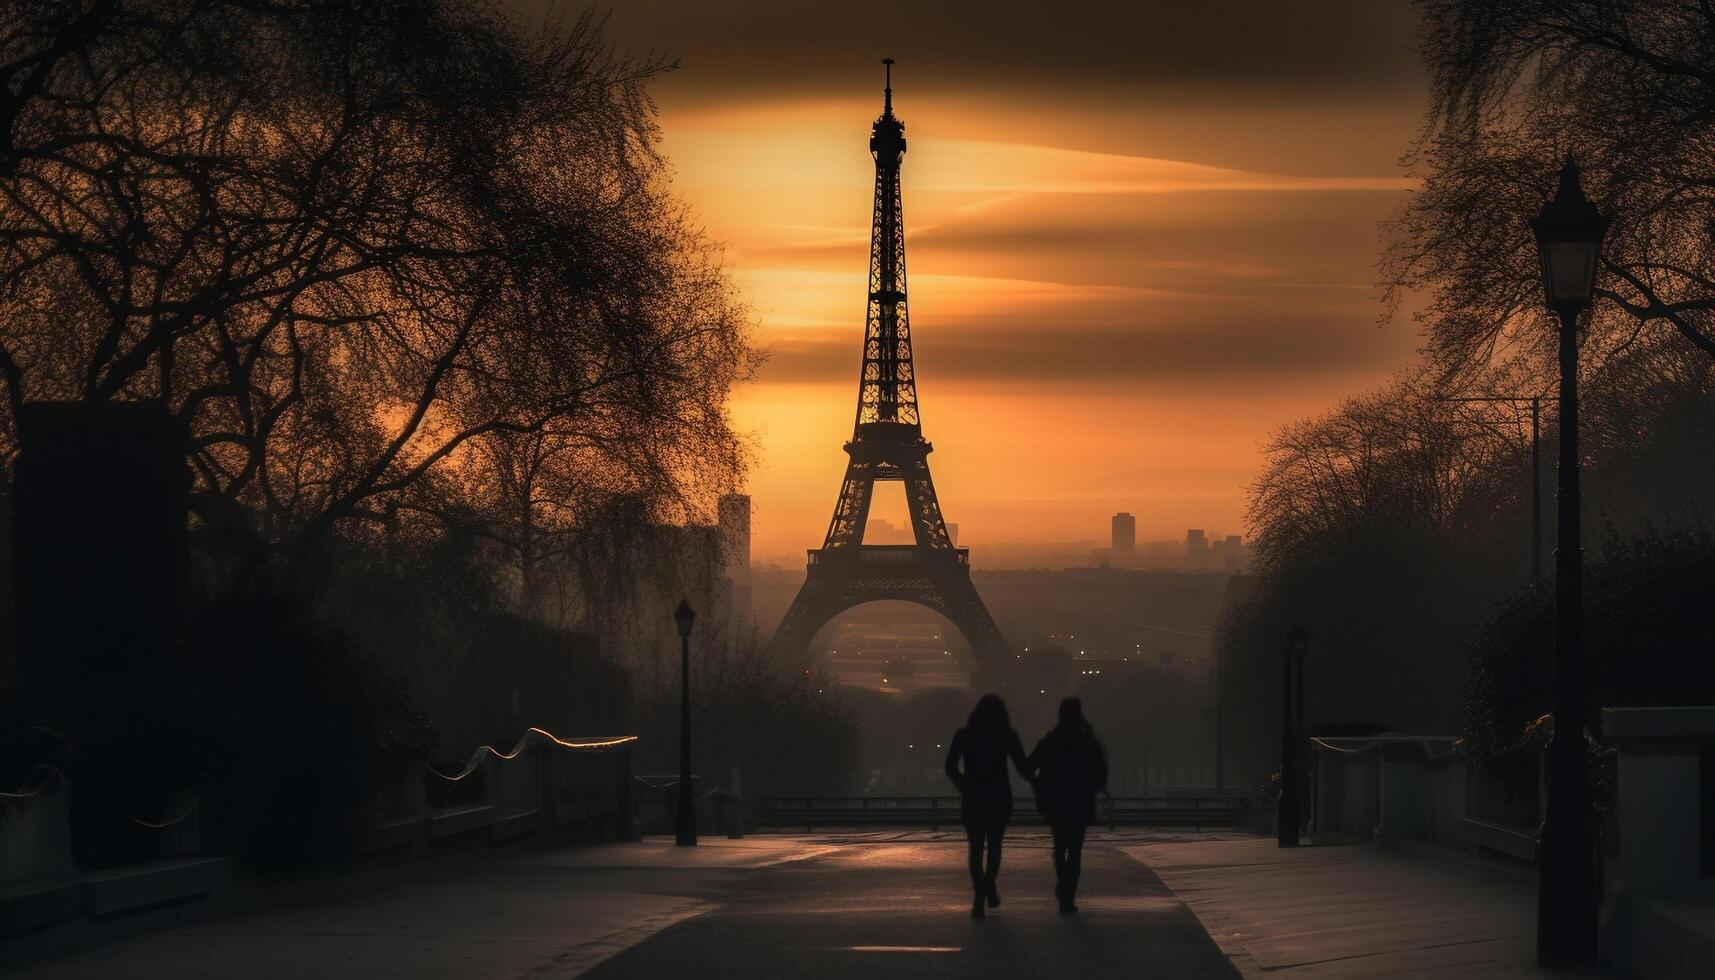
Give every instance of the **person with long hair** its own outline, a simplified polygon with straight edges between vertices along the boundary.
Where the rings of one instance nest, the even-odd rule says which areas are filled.
[[[967,835],[969,868],[974,894],[971,916],[984,918],[985,907],[992,908],[1001,904],[996,885],[1000,863],[1004,833],[1012,815],[1013,799],[1007,768],[1009,758],[1021,774],[1028,772],[1020,738],[1012,727],[1005,702],[995,693],[982,696],[968,717],[967,725],[953,734],[944,769],[961,794],[961,819]]]
[[[1036,788],[1037,807],[1051,827],[1053,862],[1057,882],[1055,891],[1061,913],[1076,913],[1075,899],[1081,873],[1081,852],[1087,829],[1094,819],[1096,795],[1107,787],[1108,767],[1105,751],[1082,712],[1081,700],[1071,696],[1059,703],[1058,724],[1039,741],[1027,761],[1025,771]]]

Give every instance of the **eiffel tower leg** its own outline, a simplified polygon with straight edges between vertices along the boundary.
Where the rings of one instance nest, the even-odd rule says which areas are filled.
[[[873,494],[874,478],[872,465],[855,461],[849,464],[827,535],[825,548],[855,548],[861,545]]]
[[[905,494],[915,537],[918,547],[945,550],[953,547],[937,498],[926,458],[919,457],[904,469]]]
[[[1005,642],[993,618],[969,577],[967,569],[961,568],[959,573],[939,577],[935,584],[943,603],[941,611],[957,627],[968,643],[977,669],[976,679],[987,684],[998,685],[1009,672],[1010,658]]]
[[[839,586],[813,574],[808,576],[769,642],[767,652],[770,659],[777,664],[796,664],[805,660],[809,645],[819,630],[841,610]]]

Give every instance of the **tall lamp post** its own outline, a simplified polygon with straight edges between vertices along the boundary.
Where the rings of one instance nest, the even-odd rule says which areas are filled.
[[[689,640],[695,615],[687,600],[683,599],[673,614],[681,641],[682,667],[681,678],[680,771],[675,825],[676,845],[681,846],[694,846],[698,843],[696,825],[695,806],[692,783],[689,681]]]
[[[1307,633],[1302,625],[1294,625],[1286,635],[1283,645],[1283,690],[1282,753],[1279,800],[1277,806],[1277,846],[1282,847],[1299,847],[1300,807],[1297,790],[1298,735],[1296,722],[1302,713],[1302,674],[1304,653],[1307,646]]]
[[[1596,882],[1584,731],[1581,651],[1582,589],[1577,390],[1579,333],[1576,320],[1592,303],[1598,259],[1608,222],[1584,196],[1576,166],[1569,155],[1560,174],[1558,192],[1531,223],[1539,250],[1547,305],[1559,320],[1559,438],[1553,698],[1553,732],[1549,746],[1547,799],[1541,831],[1537,946],[1538,962],[1546,966],[1573,966],[1596,962],[1599,896]]]

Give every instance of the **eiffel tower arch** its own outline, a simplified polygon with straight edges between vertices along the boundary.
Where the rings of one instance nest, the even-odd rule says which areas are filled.
[[[1005,670],[1009,656],[1003,638],[971,580],[968,550],[953,545],[935,492],[927,458],[933,447],[922,435],[915,380],[907,299],[900,166],[906,147],[903,123],[894,116],[891,99],[890,58],[882,113],[873,126],[869,145],[876,167],[867,312],[857,411],[852,438],[844,446],[849,462],[823,546],[809,551],[805,582],[771,640],[770,651],[780,659],[802,658],[816,632],[839,612],[867,602],[889,599],[913,602],[946,616],[964,636],[980,669],[997,673]],[[909,545],[865,545],[862,539],[877,481],[903,482],[914,543]]]

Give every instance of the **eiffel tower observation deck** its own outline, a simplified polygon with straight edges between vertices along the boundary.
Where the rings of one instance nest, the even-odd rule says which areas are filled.
[[[873,125],[868,145],[876,166],[866,319],[856,413],[851,440],[843,446],[850,459],[823,545],[809,551],[806,580],[771,642],[770,650],[786,658],[801,657],[818,630],[841,611],[872,601],[897,600],[917,603],[945,615],[963,634],[980,666],[999,671],[1007,659],[1004,640],[969,577],[968,550],[953,546],[926,460],[933,447],[923,436],[913,359],[905,258],[905,239],[900,173],[907,146],[904,123],[893,114],[890,59],[886,59],[887,75],[882,114]],[[907,545],[865,545],[864,534],[877,480],[903,482],[914,543]]]

